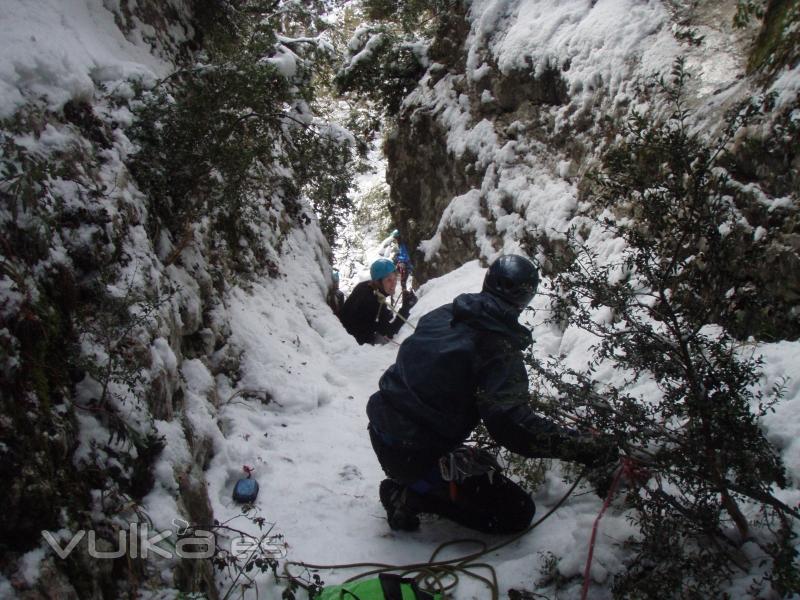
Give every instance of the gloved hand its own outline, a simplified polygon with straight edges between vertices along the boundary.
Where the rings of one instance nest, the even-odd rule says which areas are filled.
[[[604,501],[607,497],[612,485],[618,468],[622,468],[614,463],[607,463],[604,465],[599,466],[588,471],[586,475],[587,480],[592,486],[597,496]]]
[[[579,434],[564,441],[561,458],[580,463],[592,470],[602,466],[615,464],[619,456],[619,449],[613,438],[606,434]]]
[[[404,290],[402,294],[402,306],[405,310],[409,310],[416,304],[418,300],[416,296],[413,291],[409,290]]]
[[[619,448],[611,436],[604,434],[578,436],[582,442],[579,448],[577,461],[587,466],[587,479],[593,487],[597,496],[602,499],[606,498],[612,485],[618,464],[619,456]]]
[[[612,483],[619,456],[619,449],[612,436],[604,434],[587,434],[574,435],[564,440],[559,453],[559,458],[583,464],[587,467],[586,479],[591,483],[599,497],[605,499]]]
[[[619,449],[613,437],[605,434],[599,434],[591,437],[586,443],[583,463],[590,469],[594,469],[616,464],[619,458]]]

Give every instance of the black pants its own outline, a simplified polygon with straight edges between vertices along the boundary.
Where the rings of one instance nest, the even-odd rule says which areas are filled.
[[[449,482],[444,481],[439,470],[439,460],[441,453],[431,449],[422,449],[388,444],[370,428],[370,436],[374,451],[384,471],[389,478],[406,486],[407,507],[415,512],[434,513],[454,521],[466,527],[486,533],[507,534],[520,532],[529,526],[535,513],[535,505],[528,493],[515,483],[500,473],[470,477],[452,488]]]

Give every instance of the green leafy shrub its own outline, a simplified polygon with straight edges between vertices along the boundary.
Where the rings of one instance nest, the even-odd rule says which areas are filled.
[[[766,439],[759,421],[783,395],[780,385],[767,394],[758,391],[763,362],[728,330],[737,328],[737,310],[762,303],[754,270],[741,269],[742,264],[765,265],[770,232],[756,235],[746,218],[758,212],[718,164],[742,124],[759,114],[759,102],[746,103],[730,114],[721,135],[713,139],[691,129],[682,94],[686,75],[679,60],[669,81],[659,84],[673,110],[666,116],[634,113],[624,130],[624,139],[606,153],[590,199],[602,210],[599,223],[603,239],[621,240],[624,249],[610,261],[588,246],[585,232],[574,230],[567,235],[574,258],[555,279],[554,319],[589,332],[596,338],[591,362],[584,371],[565,367],[558,356],[544,362],[529,360],[541,388],[553,390],[559,401],[540,400],[540,410],[583,428],[594,427],[613,433],[620,447],[636,460],[631,466],[646,469],[646,483],[626,496],[641,536],[629,541],[633,556],[625,572],[616,577],[613,590],[618,598],[720,598],[726,584],[737,575],[766,571],[765,581],[779,594],[790,594],[799,572],[792,522],[800,513],[772,496],[773,488],[787,485],[778,450]],[[755,565],[742,547],[749,542],[760,549],[764,565]],[[618,383],[608,382],[609,365],[619,374]],[[635,392],[635,385],[648,385],[646,398]]]
[[[595,177],[595,200],[600,207],[624,213],[632,224],[618,227],[641,248],[641,256],[620,267],[626,272],[634,269],[655,276],[671,277],[670,299],[684,308],[682,314],[695,328],[710,323],[720,324],[734,336],[743,339],[753,336],[769,339],[793,338],[800,332],[792,298],[783,296],[780,288],[771,283],[772,274],[764,271],[763,266],[786,260],[795,262],[785,251],[779,232],[792,224],[792,211],[778,207],[771,209],[758,201],[759,197],[733,178],[726,167],[738,161],[730,151],[737,132],[771,106],[771,98],[745,103],[729,113],[726,124],[717,139],[709,141],[691,131],[682,93],[686,75],[681,64],[677,65],[672,85],[661,84],[668,99],[676,109],[665,122],[654,126],[650,117],[634,113],[628,123],[626,140],[612,148],[604,157],[604,170]]]
[[[763,18],[767,2],[767,0],[737,0],[736,11],[734,18],[734,26],[738,28],[743,28],[747,26],[754,17],[759,20]]]
[[[388,27],[382,25],[358,30],[349,44],[350,54],[345,65],[336,76],[336,83],[341,93],[353,93],[365,96],[392,116],[397,114],[403,100],[416,85],[424,72],[422,58],[418,53],[418,46],[412,38],[395,33]]]
[[[306,221],[300,198],[305,194],[319,214],[325,234],[332,243],[341,220],[340,209],[347,209],[351,174],[351,141],[348,136],[315,122],[307,107],[313,96],[311,64],[327,50],[317,37],[288,38],[287,28],[291,33],[314,19],[312,8],[289,2],[268,3],[250,2],[239,8],[239,18],[224,31],[234,31],[239,43],[232,43],[225,35],[210,51],[208,60],[181,70],[152,90],[142,90],[137,122],[130,134],[139,147],[131,167],[139,185],[147,195],[153,216],[152,227],[166,229],[176,249],[173,258],[193,238],[192,226],[201,219],[209,219],[220,246],[234,258],[247,246],[261,263],[267,258],[258,254],[262,223],[272,221],[273,232],[280,229],[277,215],[284,211],[300,226]]]
[[[331,78],[332,89],[347,103],[350,114],[347,127],[357,135],[359,151],[363,156],[369,147],[369,143],[387,120],[391,122],[398,112],[403,100],[415,87],[424,73],[428,62],[427,56],[431,43],[450,32],[452,19],[463,17],[461,0],[436,0],[429,2],[414,0],[363,0],[347,6],[341,15],[339,29],[333,36],[335,45],[344,56],[344,62]],[[453,10],[459,14],[453,17]]]
[[[394,23],[403,31],[407,33],[418,33],[424,35],[431,35],[433,27],[436,27],[440,18],[445,17],[454,11],[463,4],[463,0],[362,0],[364,13],[367,20],[390,22]]]

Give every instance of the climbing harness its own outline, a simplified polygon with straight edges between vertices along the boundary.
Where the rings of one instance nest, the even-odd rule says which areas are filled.
[[[486,474],[492,484],[494,473],[502,471],[494,456],[487,451],[479,448],[463,446],[439,458],[439,468],[442,479],[449,484],[449,492],[451,501],[456,502],[458,494],[458,485],[468,478]]]
[[[502,470],[495,457],[489,452],[483,449],[469,446],[462,446],[441,457],[439,462],[440,474],[445,481],[454,481],[459,484],[468,478],[487,474],[491,484],[493,474]]]
[[[495,570],[490,564],[478,560],[520,539],[538,526],[553,514],[569,497],[583,478],[583,472],[557,503],[543,516],[523,531],[496,545],[489,547],[484,541],[475,539],[459,539],[440,544],[433,552],[428,562],[423,562],[404,565],[395,565],[368,562],[332,565],[320,565],[301,562],[287,561],[284,565],[284,575],[304,589],[308,587],[296,576],[291,574],[290,567],[294,566],[308,570],[324,570],[368,568],[369,570],[346,580],[342,585],[385,573],[400,573],[402,577],[411,577],[422,590],[432,594],[446,594],[457,586],[461,574],[484,583],[491,592],[490,600],[499,600],[500,596],[499,586]],[[445,549],[458,544],[471,544],[479,546],[479,550],[465,555],[443,560],[437,558]],[[334,596],[329,600],[353,600],[350,596]],[[484,570],[486,575],[476,572],[476,570]]]

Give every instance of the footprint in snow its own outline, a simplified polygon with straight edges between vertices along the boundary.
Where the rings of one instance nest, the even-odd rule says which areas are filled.
[[[357,479],[359,480],[364,479],[359,469],[354,465],[345,465],[339,473],[339,475],[343,480],[348,481]]]

